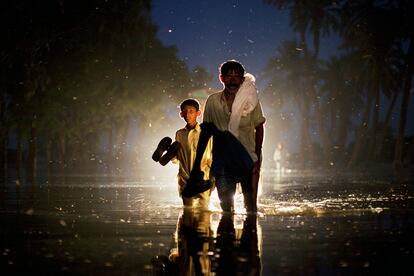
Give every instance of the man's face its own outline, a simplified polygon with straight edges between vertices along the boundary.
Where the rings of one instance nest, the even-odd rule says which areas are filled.
[[[219,76],[221,81],[224,85],[226,90],[228,90],[228,91],[236,94],[244,80],[244,76],[239,71],[235,70],[231,70]]]
[[[194,107],[192,106],[184,106],[183,110],[180,113],[181,117],[186,121],[186,123],[192,126],[196,124],[197,120],[197,117],[202,113]]]

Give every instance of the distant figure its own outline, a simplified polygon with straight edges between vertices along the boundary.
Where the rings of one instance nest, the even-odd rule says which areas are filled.
[[[190,175],[196,157],[197,145],[199,140],[201,129],[197,119],[201,114],[199,101],[193,99],[185,99],[180,106],[180,116],[187,124],[176,132],[175,142],[171,144],[171,138],[167,137],[162,139],[153,155],[154,161],[158,161],[161,165],[165,165],[171,160],[175,163],[179,163],[178,182],[178,189],[179,193],[182,198],[184,207],[193,207],[208,208],[210,197],[212,184],[210,180],[210,169],[212,161],[212,139],[209,139],[200,162],[200,168],[203,175],[203,183],[195,188],[190,186],[187,181]]]
[[[275,160],[276,169],[276,173],[281,174],[279,173],[283,172],[282,159],[282,155],[283,147],[282,143],[278,143],[278,144],[274,152],[273,157],[274,162]]]

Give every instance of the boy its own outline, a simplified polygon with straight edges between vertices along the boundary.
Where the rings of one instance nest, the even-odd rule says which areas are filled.
[[[172,158],[174,163],[179,163],[178,182],[178,188],[180,195],[182,198],[184,207],[193,207],[208,208],[211,193],[211,189],[203,189],[203,192],[197,193],[193,196],[186,196],[189,194],[193,195],[192,187],[187,186],[187,181],[193,168],[194,161],[196,157],[197,144],[200,136],[201,128],[197,121],[197,119],[201,114],[199,101],[190,98],[183,101],[180,105],[180,117],[184,119],[186,123],[185,127],[176,132],[175,142],[170,145],[171,139],[167,137],[162,139],[156,151],[154,152],[153,159],[163,165],[167,164]],[[200,169],[203,174],[203,180],[209,183],[210,169],[212,161],[212,139],[210,139],[203,154],[200,165]],[[162,148],[168,148],[167,153],[163,154]]]

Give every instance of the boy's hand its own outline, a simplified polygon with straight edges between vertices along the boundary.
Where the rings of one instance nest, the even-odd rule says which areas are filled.
[[[202,181],[204,178],[204,173],[200,170],[198,170],[196,169],[194,167],[190,173],[190,176],[188,180],[189,183],[192,182]]]
[[[212,187],[210,180],[204,180],[204,174],[201,170],[197,170],[193,169],[190,174],[190,176],[188,180],[187,179],[187,184],[181,194],[185,197],[192,197],[209,189]]]

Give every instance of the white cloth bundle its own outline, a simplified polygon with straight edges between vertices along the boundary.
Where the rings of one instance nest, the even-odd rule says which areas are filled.
[[[232,105],[232,110],[228,127],[228,129],[234,136],[238,137],[240,120],[242,116],[244,117],[254,110],[258,102],[257,90],[255,84],[255,77],[247,72],[244,76],[245,78],[236,95],[234,101]]]

